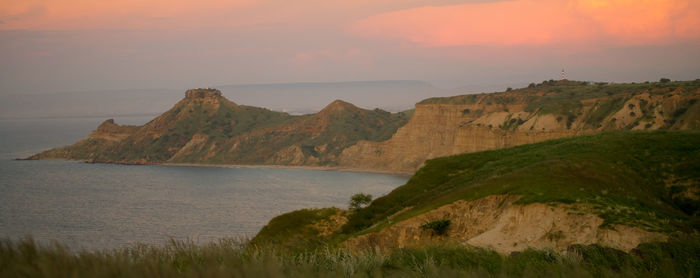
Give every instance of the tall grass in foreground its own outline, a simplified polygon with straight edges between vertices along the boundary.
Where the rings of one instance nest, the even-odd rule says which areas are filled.
[[[172,241],[166,246],[141,245],[117,250],[97,252],[72,252],[59,245],[41,245],[29,238],[15,242],[7,240],[0,241],[0,276],[5,277],[543,277],[693,277],[700,272],[700,240],[694,238],[664,243],[644,244],[629,254],[612,249],[598,246],[572,246],[566,256],[551,252],[530,250],[505,256],[484,249],[452,245],[435,246],[416,249],[400,249],[390,254],[372,251],[357,253],[335,248],[323,248],[306,252],[288,252],[272,247],[256,247],[237,240],[224,240],[204,245],[198,245],[191,242]]]

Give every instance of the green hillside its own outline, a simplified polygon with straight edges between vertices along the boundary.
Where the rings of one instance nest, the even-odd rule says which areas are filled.
[[[379,109],[367,110],[359,108],[349,103],[338,100],[330,104],[318,113],[294,117],[278,125],[274,125],[247,132],[241,136],[233,136],[222,138],[209,137],[209,141],[205,145],[215,145],[217,151],[213,152],[208,148],[201,148],[175,158],[170,161],[174,162],[231,163],[258,164],[324,165],[336,165],[338,155],[346,148],[361,140],[380,141],[388,139],[401,126],[407,122],[411,115],[410,111],[395,113],[390,113]]]
[[[237,105],[221,97],[219,105],[213,105],[200,101],[185,100],[180,102],[171,109],[147,124],[133,135],[120,143],[117,147],[97,156],[96,160],[127,161],[145,159],[151,162],[162,162],[166,161],[193,138],[195,134],[205,135],[215,140],[222,140],[257,129],[263,128],[283,123],[292,119],[293,117],[285,113],[276,112],[262,108]]]
[[[679,230],[688,231],[698,228],[698,209],[700,193],[700,132],[628,132],[608,133],[547,141],[539,143],[498,150],[466,154],[429,160],[407,183],[352,214],[343,232],[349,234],[358,233],[373,225],[373,232],[387,225],[387,217],[408,207],[413,207],[392,218],[395,223],[457,200],[473,200],[493,194],[511,194],[520,196],[519,203],[550,203],[581,204],[581,209],[590,210],[604,219],[605,225],[622,224],[640,227],[646,230],[667,232]]]

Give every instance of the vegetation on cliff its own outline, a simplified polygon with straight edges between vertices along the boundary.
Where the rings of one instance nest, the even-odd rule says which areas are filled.
[[[386,217],[392,216],[392,221],[397,222],[459,200],[474,200],[494,194],[520,195],[517,204],[542,203],[585,204],[586,210],[591,210],[605,220],[604,225],[621,224],[636,226],[649,230],[670,232],[678,230],[689,232],[699,228],[698,215],[700,192],[700,132],[694,131],[682,132],[629,132],[612,132],[555,140],[503,149],[458,155],[430,160],[406,184],[375,200],[368,207],[358,210],[350,216],[348,224],[342,230],[346,233],[356,233],[373,226],[372,230],[377,230],[389,224]]]
[[[573,123],[580,119],[581,128],[596,128],[618,126],[622,129],[683,129],[684,122],[695,128],[700,126],[697,120],[700,112],[700,107],[696,105],[700,88],[700,80],[668,82],[624,83],[596,83],[564,80],[560,81],[549,80],[523,88],[500,93],[467,95],[438,98],[430,98],[422,101],[417,104],[439,104],[462,105],[485,104],[496,108],[516,104],[525,104],[523,112],[557,115],[557,122],[565,122],[568,129],[574,128]],[[617,118],[613,121],[611,117],[617,112],[626,108],[630,111],[625,116],[634,120],[622,126],[616,125]],[[526,119],[512,118],[497,127],[504,129],[513,129],[524,123]],[[666,103],[658,101],[663,99],[669,99]],[[506,107],[498,110],[509,112]],[[630,99],[637,102],[630,103]],[[471,113],[480,111],[468,111]]]
[[[333,233],[320,233],[314,222],[295,228],[304,231],[303,235],[290,241],[306,247],[315,248],[305,242],[325,242],[333,246],[344,246],[356,249],[370,248],[391,249],[411,245],[401,242],[401,237],[409,241],[421,238],[418,247],[428,243],[440,244],[453,242],[472,244],[474,238],[498,232],[496,222],[486,225],[478,224],[512,204],[520,206],[540,204],[533,212],[546,214],[513,216],[521,219],[510,224],[508,230],[518,231],[517,225],[540,225],[527,222],[530,217],[538,218],[553,217],[553,223],[543,227],[543,234],[513,242],[495,249],[506,254],[513,250],[525,250],[530,246],[550,246],[560,251],[577,242],[604,243],[629,251],[640,243],[660,240],[680,234],[696,237],[700,226],[700,131],[618,131],[548,141],[504,149],[472,153],[429,160],[406,184],[375,200],[367,207],[355,209],[345,214],[344,225],[336,227]],[[302,211],[283,215],[270,222],[252,241],[275,244],[274,235],[288,231],[281,223],[290,223],[300,215],[312,211]],[[481,210],[474,208],[477,215],[465,220],[457,218],[472,212],[472,206],[482,206],[488,198],[492,204]],[[400,229],[394,232],[385,232],[404,223],[417,222],[415,229]],[[460,202],[458,207],[443,213],[432,213]],[[484,246],[506,244],[496,237]],[[321,222],[328,221],[327,217],[316,212]],[[595,231],[589,239],[575,238],[582,235],[591,236],[590,231]],[[573,228],[564,225],[585,226]],[[522,212],[526,206],[515,210]],[[576,228],[585,232],[577,234]],[[429,214],[435,217],[422,217]]]
[[[187,91],[186,97],[172,108],[148,123],[140,127],[116,125],[113,120],[108,120],[86,138],[71,146],[53,149],[30,157],[30,159],[49,159],[54,158],[137,164],[170,162],[177,163],[204,163],[314,165],[333,165],[339,152],[360,140],[386,141],[410,116],[410,112],[392,113],[380,110],[364,110],[342,101],[335,101],[317,114],[294,116],[262,108],[238,105],[225,99],[217,89],[196,89]]]

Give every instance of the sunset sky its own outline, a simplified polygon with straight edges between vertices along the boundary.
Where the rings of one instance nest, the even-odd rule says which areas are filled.
[[[0,0],[0,94],[37,93],[79,90],[147,88],[184,88],[230,84],[370,80],[424,80],[441,87],[482,86],[536,82],[557,77],[563,67],[571,79],[620,82],[654,80],[664,77],[679,80],[700,79],[700,0],[511,0],[507,1],[447,0],[229,0],[147,0]]]

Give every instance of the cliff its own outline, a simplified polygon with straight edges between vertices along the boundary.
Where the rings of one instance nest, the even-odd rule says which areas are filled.
[[[406,125],[398,129],[391,139],[383,142],[371,142],[363,141],[343,151],[340,157],[340,164],[347,167],[391,170],[398,171],[416,171],[427,159],[469,152],[503,148],[558,138],[616,130],[681,130],[698,129],[700,125],[700,81],[639,84],[593,84],[571,81],[549,81],[538,85],[532,84],[526,88],[499,93],[467,95],[445,98],[431,98],[416,104],[414,115]]]
[[[692,130],[700,128],[700,80],[692,81],[631,84],[590,83],[571,81],[549,81],[506,92],[426,99],[415,105],[415,110],[392,114],[381,110],[365,110],[343,101],[334,101],[318,113],[300,116],[294,116],[261,108],[236,104],[228,100],[216,89],[195,89],[186,91],[184,98],[171,109],[143,126],[118,128],[114,122],[106,123],[85,139],[72,146],[58,148],[30,157],[30,159],[50,159],[54,158],[137,164],[154,163],[189,163],[320,166],[402,172],[414,172],[428,159],[462,153],[504,148],[552,139],[617,130]]]
[[[697,131],[617,131],[558,139],[495,150],[477,152],[428,160],[423,168],[416,172],[406,184],[374,200],[366,207],[346,212],[329,211],[314,222],[298,227],[284,237],[299,243],[324,241],[336,243],[357,250],[393,250],[399,248],[419,248],[444,244],[468,245],[490,249],[505,254],[532,249],[546,249],[564,253],[574,245],[588,245],[595,244],[630,252],[642,243],[664,241],[675,235],[697,235],[700,212],[700,135]],[[290,218],[299,213],[290,213],[275,218],[253,241],[260,242],[279,239],[277,235],[283,227],[277,223],[290,223]],[[331,233],[318,227],[331,227]]]

